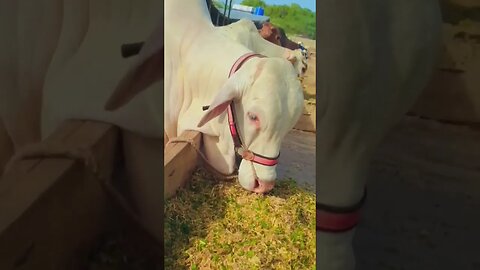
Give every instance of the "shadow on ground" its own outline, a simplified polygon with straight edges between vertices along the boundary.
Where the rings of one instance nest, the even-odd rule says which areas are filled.
[[[439,270],[462,269],[480,270],[480,259],[478,255],[478,244],[480,240],[480,219],[478,213],[480,206],[480,131],[468,127],[456,126],[410,117],[406,117],[388,136],[378,151],[370,171],[369,196],[364,211],[363,219],[357,230],[354,242],[359,270],[417,270],[432,269]]]

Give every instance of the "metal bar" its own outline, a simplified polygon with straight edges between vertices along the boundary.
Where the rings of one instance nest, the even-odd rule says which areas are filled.
[[[230,19],[231,10],[232,8],[232,4],[233,0],[230,0],[229,8],[228,15],[228,19]]]
[[[227,7],[228,0],[225,0],[224,8],[223,17],[223,24],[221,25],[225,25]]]

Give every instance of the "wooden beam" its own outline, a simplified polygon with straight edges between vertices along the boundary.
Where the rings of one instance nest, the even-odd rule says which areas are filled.
[[[173,142],[175,143],[170,143],[165,147],[164,164],[164,192],[165,198],[169,198],[174,195],[177,190],[186,183],[187,180],[191,179],[192,174],[198,163],[199,155],[191,145],[183,142]],[[201,133],[196,131],[185,131],[176,139],[183,139],[192,140],[200,150],[202,140],[201,139]]]
[[[303,113],[294,127],[294,129],[305,131],[314,132],[316,132],[316,105],[314,104],[305,104],[304,111]]]
[[[78,269],[79,260],[89,249],[108,222],[111,211],[109,200],[100,183],[89,171],[85,170],[82,163],[71,159],[55,158],[37,158],[17,162],[10,173],[0,180],[0,269],[4,270],[17,269]],[[45,141],[61,141],[67,146],[86,146],[92,150],[103,176],[110,177],[113,171],[115,153],[117,148],[118,130],[113,126],[105,123],[85,121],[67,121],[51,136]]]

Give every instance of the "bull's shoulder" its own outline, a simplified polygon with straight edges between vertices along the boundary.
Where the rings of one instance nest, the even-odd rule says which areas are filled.
[[[243,26],[249,30],[252,30],[257,31],[257,28],[254,22],[253,21],[248,19],[243,18],[241,19],[236,23],[238,23]]]
[[[253,21],[243,18],[238,21],[231,24],[228,26],[232,29],[235,29],[241,31],[256,32],[258,31]]]

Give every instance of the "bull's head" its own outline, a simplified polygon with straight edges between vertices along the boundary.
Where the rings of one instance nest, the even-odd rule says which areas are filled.
[[[282,46],[280,33],[279,32],[277,28],[270,23],[269,22],[265,22],[262,26],[262,27],[259,31],[259,33],[264,39],[269,41],[279,46]]]
[[[289,62],[281,58],[253,58],[244,63],[242,67],[227,80],[213,99],[207,111],[205,111],[199,122],[198,127],[211,124],[206,130],[218,129],[218,124],[223,125],[223,132],[214,134],[231,145],[232,141],[231,134],[225,121],[212,121],[224,113],[233,101],[234,107],[234,118],[242,144],[240,155],[244,154],[239,165],[238,176],[240,184],[246,189],[259,193],[267,192],[273,188],[277,176],[275,162],[273,162],[280,152],[281,144],[286,134],[291,130],[298,120],[303,109],[303,92],[294,70]],[[216,153],[212,153],[208,158],[214,160],[219,158]],[[229,159],[233,164],[234,158],[230,153],[229,157],[225,156],[222,158]],[[245,157],[246,149],[249,155]],[[258,160],[252,159],[259,156]]]

